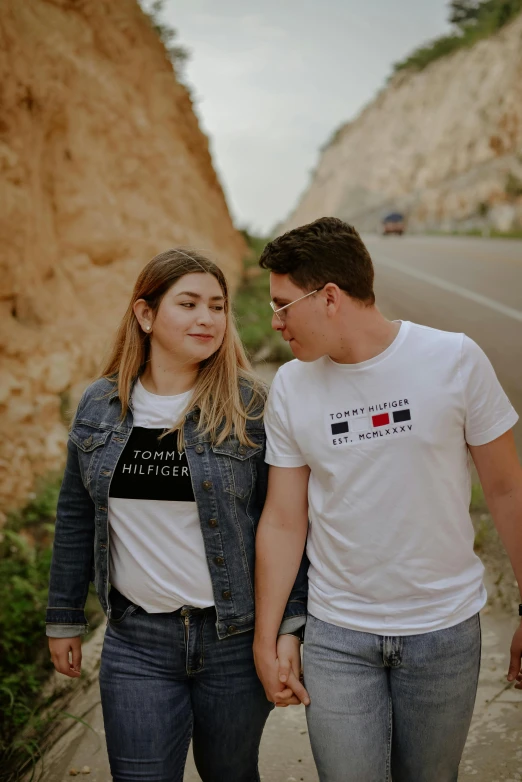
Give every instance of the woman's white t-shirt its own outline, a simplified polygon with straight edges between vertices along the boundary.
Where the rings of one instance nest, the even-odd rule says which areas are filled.
[[[148,392],[138,379],[132,394],[133,429],[112,478],[109,495],[110,559],[109,581],[124,595],[149,613],[172,612],[185,605],[201,608],[215,605],[198,512],[194,496],[186,454],[177,450],[177,433],[172,433],[158,439],[164,432],[172,427],[187,404],[191,392],[174,396],[159,396]]]
[[[483,566],[473,550],[474,534],[469,512],[471,482],[467,444],[477,446],[490,442],[514,426],[518,418],[483,351],[468,337],[403,322],[395,340],[381,355],[360,364],[337,364],[326,356],[310,364],[294,360],[280,368],[272,384],[265,415],[267,438],[266,462],[279,467],[310,466],[309,503],[310,527],[307,548],[309,559],[309,612],[319,619],[343,627],[385,635],[417,634],[449,627],[469,618],[484,605]]]

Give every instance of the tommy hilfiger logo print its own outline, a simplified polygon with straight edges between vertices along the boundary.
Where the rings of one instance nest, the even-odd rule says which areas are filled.
[[[120,457],[110,485],[110,497],[141,500],[164,500],[176,502],[195,502],[186,453],[177,450],[177,431],[165,434],[163,429],[152,429],[135,426],[132,431],[126,446]]]
[[[354,407],[347,407],[327,414],[328,432],[332,445],[355,444],[361,442],[411,433],[413,428],[410,404],[408,399],[397,399],[376,404]]]

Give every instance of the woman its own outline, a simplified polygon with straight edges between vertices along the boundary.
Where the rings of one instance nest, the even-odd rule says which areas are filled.
[[[67,464],[59,500],[51,575],[47,631],[53,663],[62,674],[80,676],[81,636],[87,629],[84,606],[92,571],[97,593],[108,619],[99,678],[109,758],[114,782],[182,780],[188,746],[192,737],[196,764],[203,782],[251,782],[259,779],[257,764],[261,733],[271,707],[255,672],[252,653],[254,536],[266,493],[265,438],[262,420],[264,389],[253,377],[231,317],[226,279],[214,263],[192,250],[169,250],[153,258],[140,273],[104,373],[82,396],[70,433]],[[306,577],[301,573],[285,612],[285,618],[303,615]]]

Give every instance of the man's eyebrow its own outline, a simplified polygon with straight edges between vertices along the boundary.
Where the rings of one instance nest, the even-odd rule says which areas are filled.
[[[191,297],[195,299],[200,299],[201,295],[197,293],[188,291],[184,291],[177,294],[175,295],[180,296],[187,296]],[[210,297],[210,300],[214,301],[215,300],[224,300],[224,296],[220,295],[221,296],[214,296]]]

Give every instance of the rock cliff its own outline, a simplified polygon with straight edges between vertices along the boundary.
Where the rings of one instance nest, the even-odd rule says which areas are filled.
[[[469,228],[491,225],[504,231],[522,223],[522,19],[521,15],[494,36],[437,61],[421,72],[400,71],[355,120],[341,127],[323,150],[310,184],[296,208],[280,229],[286,230],[324,215],[334,215],[355,223],[362,230],[377,230],[381,216],[391,209],[406,210],[412,230]]]
[[[67,418],[80,386],[96,373],[140,268],[156,253],[180,242],[210,252],[235,286],[241,271],[244,242],[232,225],[223,193],[212,165],[207,139],[200,131],[187,90],[177,81],[161,43],[135,0],[0,0],[0,430],[0,507],[5,510],[24,501],[36,477],[63,465]]]

